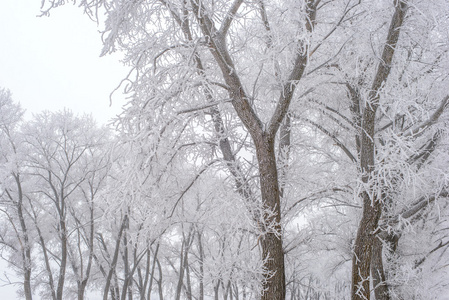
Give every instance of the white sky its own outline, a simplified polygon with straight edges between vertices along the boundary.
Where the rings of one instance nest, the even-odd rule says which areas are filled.
[[[71,109],[76,113],[91,113],[99,123],[105,123],[120,111],[120,107],[124,104],[124,97],[118,92],[114,94],[112,107],[109,106],[109,95],[126,75],[128,70],[120,64],[118,56],[99,57],[102,47],[101,38],[96,24],[83,14],[81,9],[70,4],[54,10],[50,17],[36,18],[40,11],[40,0],[0,0],[0,87],[9,89],[13,95],[13,99],[21,104],[27,111],[27,116],[45,110],[57,111],[66,107]],[[0,297],[7,300],[16,299],[15,288],[0,281]],[[4,262],[0,260],[0,279],[4,279],[4,272],[13,275],[12,271],[7,269]]]
[[[18,102],[30,113],[36,113],[45,110],[57,111],[65,107],[72,109],[76,113],[92,113],[95,119],[100,123],[104,123],[111,117],[117,114],[124,102],[123,96],[119,92],[114,94],[112,109],[109,105],[109,95],[126,75],[126,68],[121,65],[118,56],[99,57],[102,48],[101,37],[96,24],[87,17],[80,8],[71,4],[53,10],[50,17],[36,17],[40,12],[40,0],[0,0],[0,87],[9,89],[13,95],[13,99]]]

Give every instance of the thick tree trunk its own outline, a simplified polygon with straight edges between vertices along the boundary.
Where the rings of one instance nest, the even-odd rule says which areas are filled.
[[[381,201],[376,195],[370,195],[369,191],[364,191],[361,196],[363,201],[363,213],[360,221],[354,246],[354,252],[352,264],[352,300],[370,300],[370,267],[371,263],[374,239],[376,238],[376,231],[382,210]],[[374,130],[370,130],[369,126],[367,126],[362,136],[362,149],[361,158],[362,166],[367,166],[363,169],[366,174],[362,179],[367,185],[371,179],[369,175],[373,173],[374,161],[374,143],[370,137],[374,136]],[[373,123],[372,129],[375,127]]]
[[[262,255],[265,262],[264,266],[267,272],[265,276],[266,281],[264,285],[265,289],[261,299],[265,300],[278,299],[285,299],[284,253],[283,252],[282,240],[280,202],[280,197],[274,145],[274,141],[262,136],[260,140],[255,141],[256,145],[257,157],[259,164],[260,183],[264,212],[264,224],[262,224],[263,233],[260,239],[262,251]]]

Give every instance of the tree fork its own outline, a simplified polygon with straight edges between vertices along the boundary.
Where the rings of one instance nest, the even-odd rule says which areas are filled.
[[[369,95],[369,103],[366,107],[363,113],[361,136],[360,159],[360,168],[363,173],[362,180],[365,184],[373,185],[372,180],[375,170],[375,145],[374,141],[376,112],[379,105],[379,93],[382,87],[387,80],[391,69],[391,65],[399,37],[401,27],[405,18],[407,7],[406,3],[401,0],[395,0],[395,11],[392,17],[381,59],[376,72]],[[364,190],[361,195],[363,206],[363,210],[362,217],[360,221],[354,246],[352,269],[352,283],[351,300],[370,300],[370,284],[371,278],[370,273],[374,241],[378,224],[382,211],[382,200],[380,196],[371,193],[372,191]]]

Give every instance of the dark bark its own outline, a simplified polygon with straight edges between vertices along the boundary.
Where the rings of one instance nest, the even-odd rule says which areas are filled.
[[[284,254],[282,244],[282,235],[280,221],[281,214],[280,209],[280,197],[274,145],[274,141],[263,138],[260,140],[255,140],[256,148],[259,165],[259,169],[262,198],[264,213],[262,228],[264,233],[261,237],[260,241],[262,248],[262,257],[265,261],[264,266],[267,272],[264,286],[269,287],[268,291],[264,292],[261,299],[285,299],[285,285]]]

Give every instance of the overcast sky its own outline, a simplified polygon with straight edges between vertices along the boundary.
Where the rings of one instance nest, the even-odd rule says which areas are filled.
[[[96,23],[91,21],[79,7],[70,4],[53,10],[50,17],[36,17],[40,12],[40,0],[0,0],[0,87],[7,88],[12,92],[14,100],[20,102],[29,113],[35,113],[44,110],[59,110],[65,107],[72,109],[75,113],[92,113],[99,122],[104,123],[112,116],[118,113],[124,101],[119,92],[114,98],[113,106],[109,108],[109,94],[126,74],[126,69],[120,64],[118,55],[99,58],[102,46],[101,39]]]

